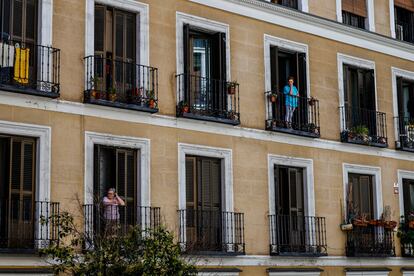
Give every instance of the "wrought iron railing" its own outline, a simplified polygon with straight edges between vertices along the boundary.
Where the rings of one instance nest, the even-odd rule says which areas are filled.
[[[196,119],[212,121],[236,125],[240,124],[239,87],[238,83],[201,77],[195,75],[185,74],[176,75],[177,85],[177,117],[184,117]]]
[[[154,113],[158,111],[158,69],[153,67],[136,64],[135,63],[106,58],[97,55],[85,57],[86,83],[86,88],[84,92],[84,102],[122,108],[149,112]]]
[[[18,92],[55,98],[59,96],[60,88],[60,50],[52,47],[39,45],[27,42],[15,41],[0,38],[0,89],[14,92]]]
[[[326,228],[325,217],[299,216],[282,215],[276,214],[278,215],[269,215],[270,231],[270,251],[271,255],[303,255],[318,256],[327,255]]]
[[[0,251],[32,251],[46,247],[52,243],[59,243],[59,226],[58,222],[59,208],[59,203],[44,201],[34,201],[30,199],[17,200],[0,200]]]
[[[346,105],[339,108],[341,115],[341,141],[344,142],[381,147],[387,147],[388,145],[386,113],[354,107]]]
[[[266,130],[268,130],[284,132],[294,134],[311,137],[320,137],[319,105],[319,101],[314,98],[303,97],[299,96],[287,95],[283,93],[274,91],[265,92],[267,108]],[[291,117],[289,112],[293,112]]]
[[[354,224],[353,230],[347,231],[346,250],[346,255],[349,257],[386,257],[395,256],[394,239],[394,233],[393,229],[389,229],[382,226],[375,226],[371,225],[363,226],[355,226]]]
[[[157,229],[160,225],[160,208],[158,207],[110,205],[96,204],[87,204],[83,206],[84,218],[85,237],[88,242],[87,246],[91,246],[95,239],[102,239],[108,236],[119,235],[125,235],[130,231],[131,227],[140,226],[142,230]]]
[[[401,216],[400,224],[398,229],[397,238],[398,236],[400,240],[401,250],[401,255],[404,257],[414,257],[414,212],[410,212],[406,214],[404,215],[406,216]]]
[[[411,11],[400,7],[395,7],[395,25],[396,39],[404,41],[411,43],[414,43],[414,27],[412,21],[413,23],[414,17],[414,12]]]
[[[398,134],[396,144],[396,148],[404,150],[413,151],[414,151],[414,118],[404,117],[405,116],[395,117],[395,124],[397,125],[398,129]]]
[[[178,211],[179,219],[179,242],[184,252],[193,253],[207,253],[222,252],[228,254],[245,254],[244,227],[244,213],[224,212],[217,210],[199,210],[187,209]]]

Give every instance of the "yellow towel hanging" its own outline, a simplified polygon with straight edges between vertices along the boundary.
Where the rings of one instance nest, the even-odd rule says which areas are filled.
[[[16,48],[15,50],[15,54],[14,75],[14,80],[19,83],[23,84],[27,84],[29,82],[28,78],[29,68],[29,55],[30,49],[26,48],[27,49]]]

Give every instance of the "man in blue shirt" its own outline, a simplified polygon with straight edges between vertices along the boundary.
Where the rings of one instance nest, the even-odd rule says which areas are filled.
[[[298,90],[294,84],[294,77],[290,76],[288,79],[288,83],[284,88],[283,92],[285,96],[285,103],[286,111],[285,118],[286,126],[289,128],[293,127],[292,126],[292,119],[294,112],[298,105],[298,100],[299,94]]]

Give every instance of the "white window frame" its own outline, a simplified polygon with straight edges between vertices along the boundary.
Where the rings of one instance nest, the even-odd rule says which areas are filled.
[[[209,31],[213,31],[225,33],[226,37],[226,76],[228,81],[231,80],[230,51],[230,28],[228,24],[192,15],[180,12],[176,12],[176,60],[177,58],[176,71],[178,75],[184,73],[184,32],[184,24],[188,24],[191,26],[197,27]]]
[[[391,37],[395,39],[396,37],[395,20],[395,7],[394,0],[389,0],[389,11],[390,17],[389,15],[390,23],[390,33]]]
[[[38,41],[39,44],[43,46],[52,46],[52,37],[53,7],[53,0],[40,0],[38,4],[39,5],[38,24],[38,32],[40,35],[40,41]]]
[[[198,272],[197,275],[200,276],[239,276],[239,272]]]
[[[355,66],[359,68],[374,70],[374,76],[375,106],[375,110],[378,110],[377,93],[377,88],[376,67],[375,62],[370,60],[360,58],[347,55],[345,54],[339,53],[337,54],[338,76],[338,81],[339,103],[339,107],[344,107],[344,84],[343,69],[343,65],[350,65]],[[340,112],[340,123],[341,131],[345,129],[344,122],[343,114],[344,113]]]
[[[399,189],[399,202],[400,216],[402,216],[405,214],[404,205],[404,194],[403,179],[407,179],[414,180],[414,171],[400,170],[398,170],[397,173]],[[412,272],[413,273],[414,275],[414,272]]]
[[[402,78],[414,81],[414,73],[413,71],[409,71],[394,67],[391,67],[392,81],[392,85],[393,105],[393,114],[395,119],[399,116],[398,103],[398,88],[397,79],[398,77],[402,77]],[[395,141],[398,142],[400,141],[399,136],[399,122],[395,122],[394,126],[395,136]]]
[[[300,11],[308,13],[309,11],[309,5],[308,0],[298,0],[298,8]],[[264,1],[271,2],[271,0],[270,0],[266,0]]]
[[[362,174],[369,175],[373,176],[373,195],[374,199],[373,203],[374,211],[374,217],[379,220],[383,212],[383,199],[382,195],[381,172],[381,167],[368,166],[364,165],[343,163],[343,196],[344,202],[347,197],[347,193],[349,180],[349,173]],[[346,217],[347,215],[347,207],[345,202],[343,211]]]
[[[402,275],[403,276],[414,276],[414,270],[410,269],[403,269],[405,268],[401,269]]]
[[[51,127],[42,125],[27,124],[4,121],[0,121],[0,133],[7,134],[5,135],[21,136],[36,138],[36,169],[35,188],[36,186],[35,195],[35,201],[43,201],[50,202],[50,193],[51,189],[50,185],[51,177]],[[38,240],[42,237],[49,236],[49,229],[46,227],[41,227],[40,219],[37,229],[43,229],[42,233],[37,232]],[[35,246],[42,247],[46,245],[40,242]],[[36,213],[36,217],[39,217],[40,213]]]
[[[186,210],[186,155],[209,157],[221,159],[221,175],[222,211],[229,212],[233,212],[234,208],[233,201],[233,179],[232,150],[230,149],[221,148],[198,145],[181,143],[178,143],[178,185],[179,183],[178,192],[178,206],[180,210]],[[180,241],[182,241],[182,245],[185,245],[186,239],[186,219],[185,217],[182,225],[183,231],[180,231]],[[227,233],[228,235],[227,240],[232,240],[233,233]],[[229,247],[229,251],[233,250]],[[230,228],[234,230],[234,227]]]
[[[149,66],[149,5],[144,3],[132,0],[86,0],[85,19],[85,56],[94,56],[94,22],[95,4],[101,4],[131,12],[136,14],[136,46],[137,44],[136,54],[137,58],[136,63],[143,65]]]
[[[374,4],[374,0],[366,0],[367,14],[367,18],[365,23],[366,29],[372,32],[375,32],[375,17]],[[343,22],[342,13],[342,0],[336,0],[336,9],[337,21],[341,23]]]
[[[389,275],[389,271],[372,271],[366,270],[368,271],[352,271],[346,272],[346,276],[387,276]]]
[[[137,174],[140,178],[137,184],[139,186],[137,190],[140,194],[140,206],[150,206],[150,139],[122,136],[117,136],[110,134],[85,131],[85,152],[84,185],[84,200],[85,204],[94,204],[93,199],[94,191],[93,193],[94,169],[94,145],[103,145],[108,146],[129,148],[139,150],[139,155],[138,157],[140,162],[137,162]]]
[[[265,84],[265,92],[271,91],[271,67],[270,46],[276,46],[283,50],[293,51],[306,54],[306,76],[307,96],[309,97],[311,96],[310,81],[310,72],[309,68],[310,64],[309,51],[309,46],[306,44],[293,41],[265,34],[264,33],[264,46]],[[270,118],[272,110],[269,110],[267,95],[264,95],[265,104],[266,112],[266,118]]]
[[[274,168],[275,165],[281,165],[291,167],[295,167],[304,169],[304,184],[304,194],[305,216],[315,216],[315,206],[314,183],[314,179],[313,160],[309,159],[286,156],[270,154],[268,156],[268,178],[269,200],[269,215],[276,215],[275,198]]]

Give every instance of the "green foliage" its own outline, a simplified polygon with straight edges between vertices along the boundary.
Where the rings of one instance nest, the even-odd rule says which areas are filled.
[[[48,218],[59,222],[60,231],[59,235],[62,242],[59,244],[52,244],[47,248],[41,251],[52,260],[51,264],[56,274],[61,273],[67,273],[75,275],[141,275],[145,276],[160,275],[170,275],[189,276],[197,274],[194,266],[184,261],[180,256],[180,248],[178,244],[174,243],[173,235],[164,228],[160,228],[153,230],[141,230],[140,226],[131,227],[121,235],[109,234],[101,235],[95,235],[91,237],[78,230],[71,215],[66,212],[64,212],[53,218]],[[88,244],[90,249],[84,249]]]
[[[401,243],[406,244],[414,244],[414,229],[411,229],[408,224],[409,224],[410,221],[414,220],[414,215],[412,215],[410,214],[405,220],[403,215],[402,217],[401,215],[401,221],[399,225],[397,233],[397,237],[399,237],[401,241]]]
[[[355,134],[355,135],[368,136],[369,132],[369,129],[364,125],[357,125],[359,126],[354,126],[351,130],[351,132]]]

